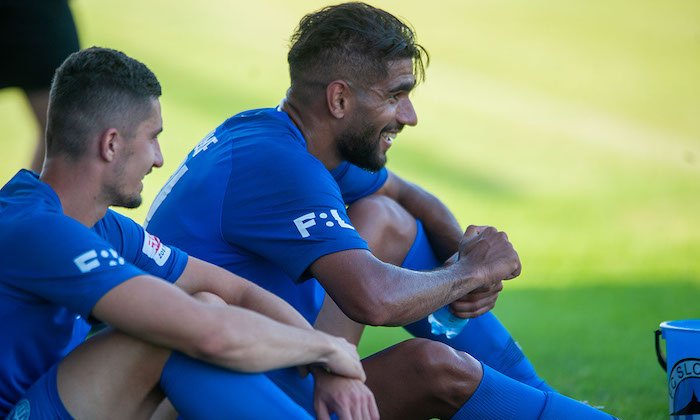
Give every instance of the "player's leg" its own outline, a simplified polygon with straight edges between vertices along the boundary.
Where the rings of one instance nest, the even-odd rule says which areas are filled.
[[[363,365],[367,375],[367,385],[374,393],[382,419],[419,419],[430,418],[526,420],[533,419],[551,420],[558,419],[611,419],[610,415],[562,395],[538,390],[502,374],[479,362],[467,354],[435,341],[423,339],[411,339],[391,347],[364,360]]]
[[[64,0],[59,1],[19,2],[14,11],[16,15],[13,24],[21,35],[12,41],[18,51],[13,53],[17,60],[16,65],[22,68],[21,80],[18,84],[26,94],[37,123],[38,137],[30,168],[36,172],[41,172],[45,151],[45,135],[49,90],[54,72],[70,54],[79,50],[79,41],[76,26],[68,2]]]
[[[32,159],[30,169],[38,173],[41,172],[45,155],[46,144],[45,143],[45,137],[47,118],[47,112],[49,96],[49,89],[42,89],[29,92],[26,92],[26,96],[36,120],[38,131],[36,147]]]
[[[367,241],[372,252],[383,261],[414,270],[430,270],[443,264],[434,254],[421,224],[396,202],[386,197],[374,195],[358,201],[349,207],[348,213],[355,227],[363,238]],[[405,327],[412,335],[443,342],[459,350],[465,351],[491,367],[519,381],[546,391],[553,391],[537,374],[534,368],[507,330],[493,313],[489,312],[479,317],[471,319],[463,331],[456,337],[448,339],[443,335],[434,335],[426,318]]]

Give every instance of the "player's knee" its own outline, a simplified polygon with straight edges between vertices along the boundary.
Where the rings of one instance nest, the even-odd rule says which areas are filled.
[[[416,222],[414,217],[398,203],[390,198],[380,195],[371,195],[355,202],[348,209],[348,214],[357,231],[368,243],[371,251],[379,258],[386,262],[400,265],[416,237]]]
[[[451,410],[456,410],[463,405],[477,388],[482,378],[482,371],[480,363],[465,352],[458,351],[449,346],[439,342],[430,340],[422,340],[415,343],[415,351],[414,362],[425,372],[426,384],[429,388],[432,398],[437,402]]]

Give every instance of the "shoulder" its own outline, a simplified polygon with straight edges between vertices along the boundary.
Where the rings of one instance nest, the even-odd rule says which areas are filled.
[[[325,188],[329,185],[338,188],[332,176],[322,163],[307,150],[305,139],[286,113],[272,109],[251,111],[235,116],[222,126],[221,135],[226,136],[234,141],[232,153],[232,176],[231,187],[237,189],[246,187],[257,188],[269,185],[281,192],[303,190],[314,186]]]
[[[65,268],[71,267],[80,269],[81,258],[89,259],[89,255],[111,251],[111,246],[105,241],[89,229],[77,221],[62,214],[47,212],[39,212],[31,214],[26,214],[13,220],[12,224],[2,226],[0,236],[0,247],[5,250],[0,256],[0,264],[5,269],[11,269],[19,271],[32,271],[53,270],[58,272]]]

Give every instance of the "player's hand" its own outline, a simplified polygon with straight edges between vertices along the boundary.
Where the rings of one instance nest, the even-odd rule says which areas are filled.
[[[508,280],[517,277],[521,271],[521,263],[518,255],[504,232],[500,232],[493,227],[487,226],[479,226],[469,225],[459,245],[459,258],[455,264],[461,264],[477,281],[478,287],[487,287],[500,280]]]
[[[329,419],[331,413],[335,413],[339,420],[379,420],[379,412],[373,394],[365,384],[361,381],[327,373],[317,368],[311,368],[315,378],[314,407],[318,419],[322,420]]]
[[[498,280],[490,285],[483,286],[474,290],[465,296],[450,304],[450,311],[456,316],[462,318],[472,318],[477,317],[493,309],[499,294],[503,287],[502,281]]]
[[[325,335],[332,345],[332,351],[321,364],[327,371],[336,375],[344,376],[353,379],[357,379],[364,383],[366,377],[357,351],[356,346],[350,343],[343,338],[323,333],[318,332]]]

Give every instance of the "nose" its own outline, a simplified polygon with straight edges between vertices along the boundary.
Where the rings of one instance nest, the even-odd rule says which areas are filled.
[[[162,153],[160,147],[159,143],[156,139],[155,145],[153,166],[157,168],[159,168],[163,166],[164,161]]]
[[[417,125],[417,115],[414,108],[412,103],[409,97],[404,97],[399,106],[397,116],[398,122],[404,125],[414,126]]]

